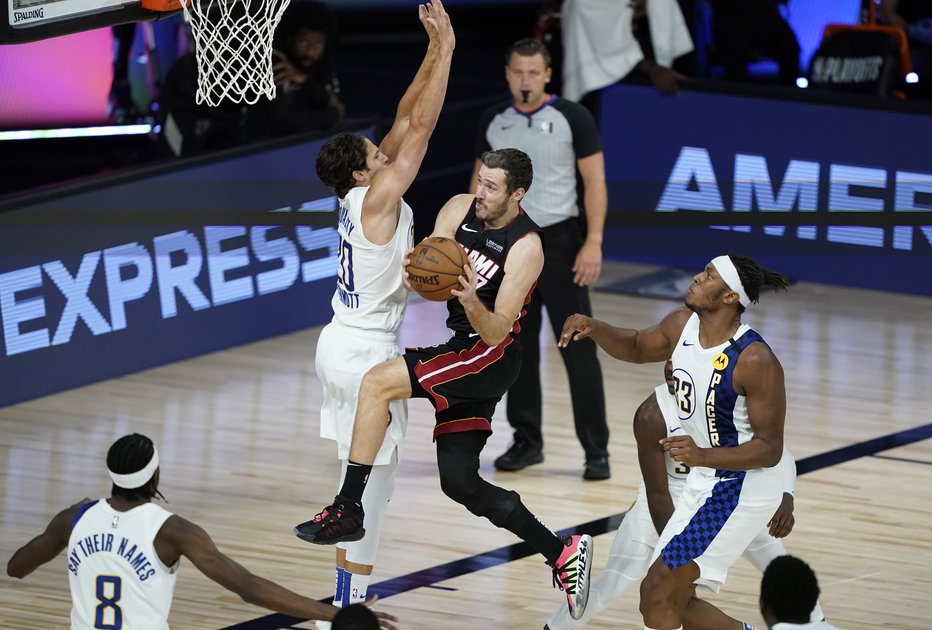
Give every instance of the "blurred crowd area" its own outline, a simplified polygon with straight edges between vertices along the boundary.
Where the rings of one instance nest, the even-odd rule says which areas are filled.
[[[513,0],[500,2],[449,2],[458,40],[446,108],[457,110],[457,128],[462,130],[462,156],[468,162],[475,119],[485,105],[505,95],[502,77],[504,50],[518,38],[530,36],[543,40],[553,55],[553,80],[548,91],[585,104],[598,117],[600,89],[618,82],[644,83],[667,95],[711,84],[767,87],[772,90],[804,90],[853,94],[868,98],[925,101],[932,92],[932,3],[925,0],[646,0]],[[61,152],[60,163],[44,169],[28,169],[31,155],[47,160],[47,146],[18,146],[22,170],[6,174],[0,193],[45,182],[59,172],[63,178],[138,164],[194,156],[298,133],[327,133],[371,119],[378,128],[387,128],[402,89],[419,63],[424,36],[413,7],[397,3],[292,0],[276,30],[271,52],[277,96],[249,105],[227,102],[216,108],[196,102],[198,67],[191,31],[180,14],[158,22],[113,26],[112,80],[106,98],[106,122],[118,125],[147,123],[152,131],[145,137],[112,141],[112,148],[93,161],[80,146],[78,159],[68,162],[68,147]]]

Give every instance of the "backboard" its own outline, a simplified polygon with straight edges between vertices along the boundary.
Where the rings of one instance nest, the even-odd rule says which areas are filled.
[[[138,0],[5,0],[8,12],[0,22],[0,44],[13,44],[29,42],[87,30],[131,22],[152,21],[180,11],[182,6],[177,2],[152,2],[146,0],[146,6]]]

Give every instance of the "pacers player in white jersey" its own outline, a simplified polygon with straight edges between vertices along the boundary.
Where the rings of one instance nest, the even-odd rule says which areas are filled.
[[[341,238],[337,286],[332,302],[334,317],[321,333],[316,350],[315,368],[323,386],[324,398],[320,414],[321,436],[336,441],[338,456],[342,463],[341,483],[348,466],[359,387],[363,376],[371,367],[399,356],[398,332],[405,311],[408,293],[402,283],[402,266],[405,252],[412,246],[413,213],[401,197],[416,177],[444,102],[455,39],[449,17],[439,0],[419,6],[419,17],[429,37],[426,55],[415,77],[399,103],[394,125],[379,146],[361,136],[344,133],[331,138],[320,150],[316,167],[321,181],[332,188],[340,199],[338,230]],[[395,472],[407,422],[406,401],[395,401],[390,405],[387,432],[369,478],[374,491],[366,494],[364,530],[354,539],[337,544],[334,605],[341,606],[365,599],[378,545],[381,521],[393,491]],[[304,540],[312,520],[294,527],[295,534]]]
[[[117,440],[108,451],[107,466],[113,485],[110,499],[82,500],[54,517],[44,532],[16,551],[9,561],[6,573],[13,577],[24,577],[65,550],[72,598],[71,630],[164,630],[169,628],[168,619],[181,557],[185,556],[208,577],[251,603],[287,614],[310,619],[332,619],[339,609],[299,595],[252,573],[220,552],[204,529],[150,502],[158,493],[159,461],[157,449],[148,437],[133,433]],[[376,613],[383,628],[391,629],[394,618],[383,613]]]
[[[785,291],[789,282],[783,275],[764,269],[750,258],[727,254],[713,259],[693,280],[685,300],[686,308],[676,309],[655,325],[642,330],[617,328],[577,313],[567,318],[558,344],[562,346],[588,336],[616,359],[639,363],[672,360],[678,412],[683,430],[659,441],[672,459],[691,468],[676,508],[663,530],[640,590],[640,606],[646,630],[678,630],[684,626],[728,628],[732,620],[714,606],[696,597],[697,585],[717,592],[725,580],[729,568],[772,517],[783,497],[782,455],[786,400],[783,366],[760,336],[740,320],[750,302],[757,302],[762,286]]]
[[[639,486],[635,502],[626,513],[614,537],[605,567],[591,585],[588,605],[582,618],[577,621],[572,619],[564,606],[557,607],[544,626],[548,630],[576,630],[584,627],[644,576],[663,529],[685,484],[689,467],[674,461],[659,445],[659,439],[674,435],[683,429],[678,416],[671,360],[664,365],[665,384],[659,386],[639,407],[634,418],[634,432],[638,448],[638,458],[644,480]],[[762,573],[774,558],[787,554],[780,539],[792,532],[796,471],[795,460],[785,448],[783,455],[784,477],[783,499],[778,509],[766,526],[759,531],[742,555]],[[817,600],[810,614],[812,622],[820,621],[825,617]],[[733,627],[740,630],[744,624],[734,620]]]

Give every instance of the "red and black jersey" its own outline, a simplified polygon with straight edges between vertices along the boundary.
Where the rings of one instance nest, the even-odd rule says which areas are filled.
[[[478,277],[477,294],[480,300],[490,311],[494,311],[495,300],[504,277],[505,261],[512,246],[530,232],[541,232],[540,228],[520,207],[518,216],[507,225],[496,229],[485,229],[480,219],[476,217],[476,205],[474,200],[461,225],[455,233],[455,240],[463,246],[475,265]],[[447,302],[449,315],[446,324],[458,336],[476,334],[468,319],[464,309],[458,299],[454,298]],[[519,329],[516,319],[512,332],[517,333]],[[533,289],[533,285],[525,300],[526,304]]]

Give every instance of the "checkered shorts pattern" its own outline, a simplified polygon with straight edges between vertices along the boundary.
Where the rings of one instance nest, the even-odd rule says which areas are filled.
[[[743,470],[739,472],[729,472],[716,484],[710,496],[682,531],[674,536],[664,548],[660,555],[667,567],[672,571],[702,555],[721,530],[724,525],[737,506],[746,474]]]

